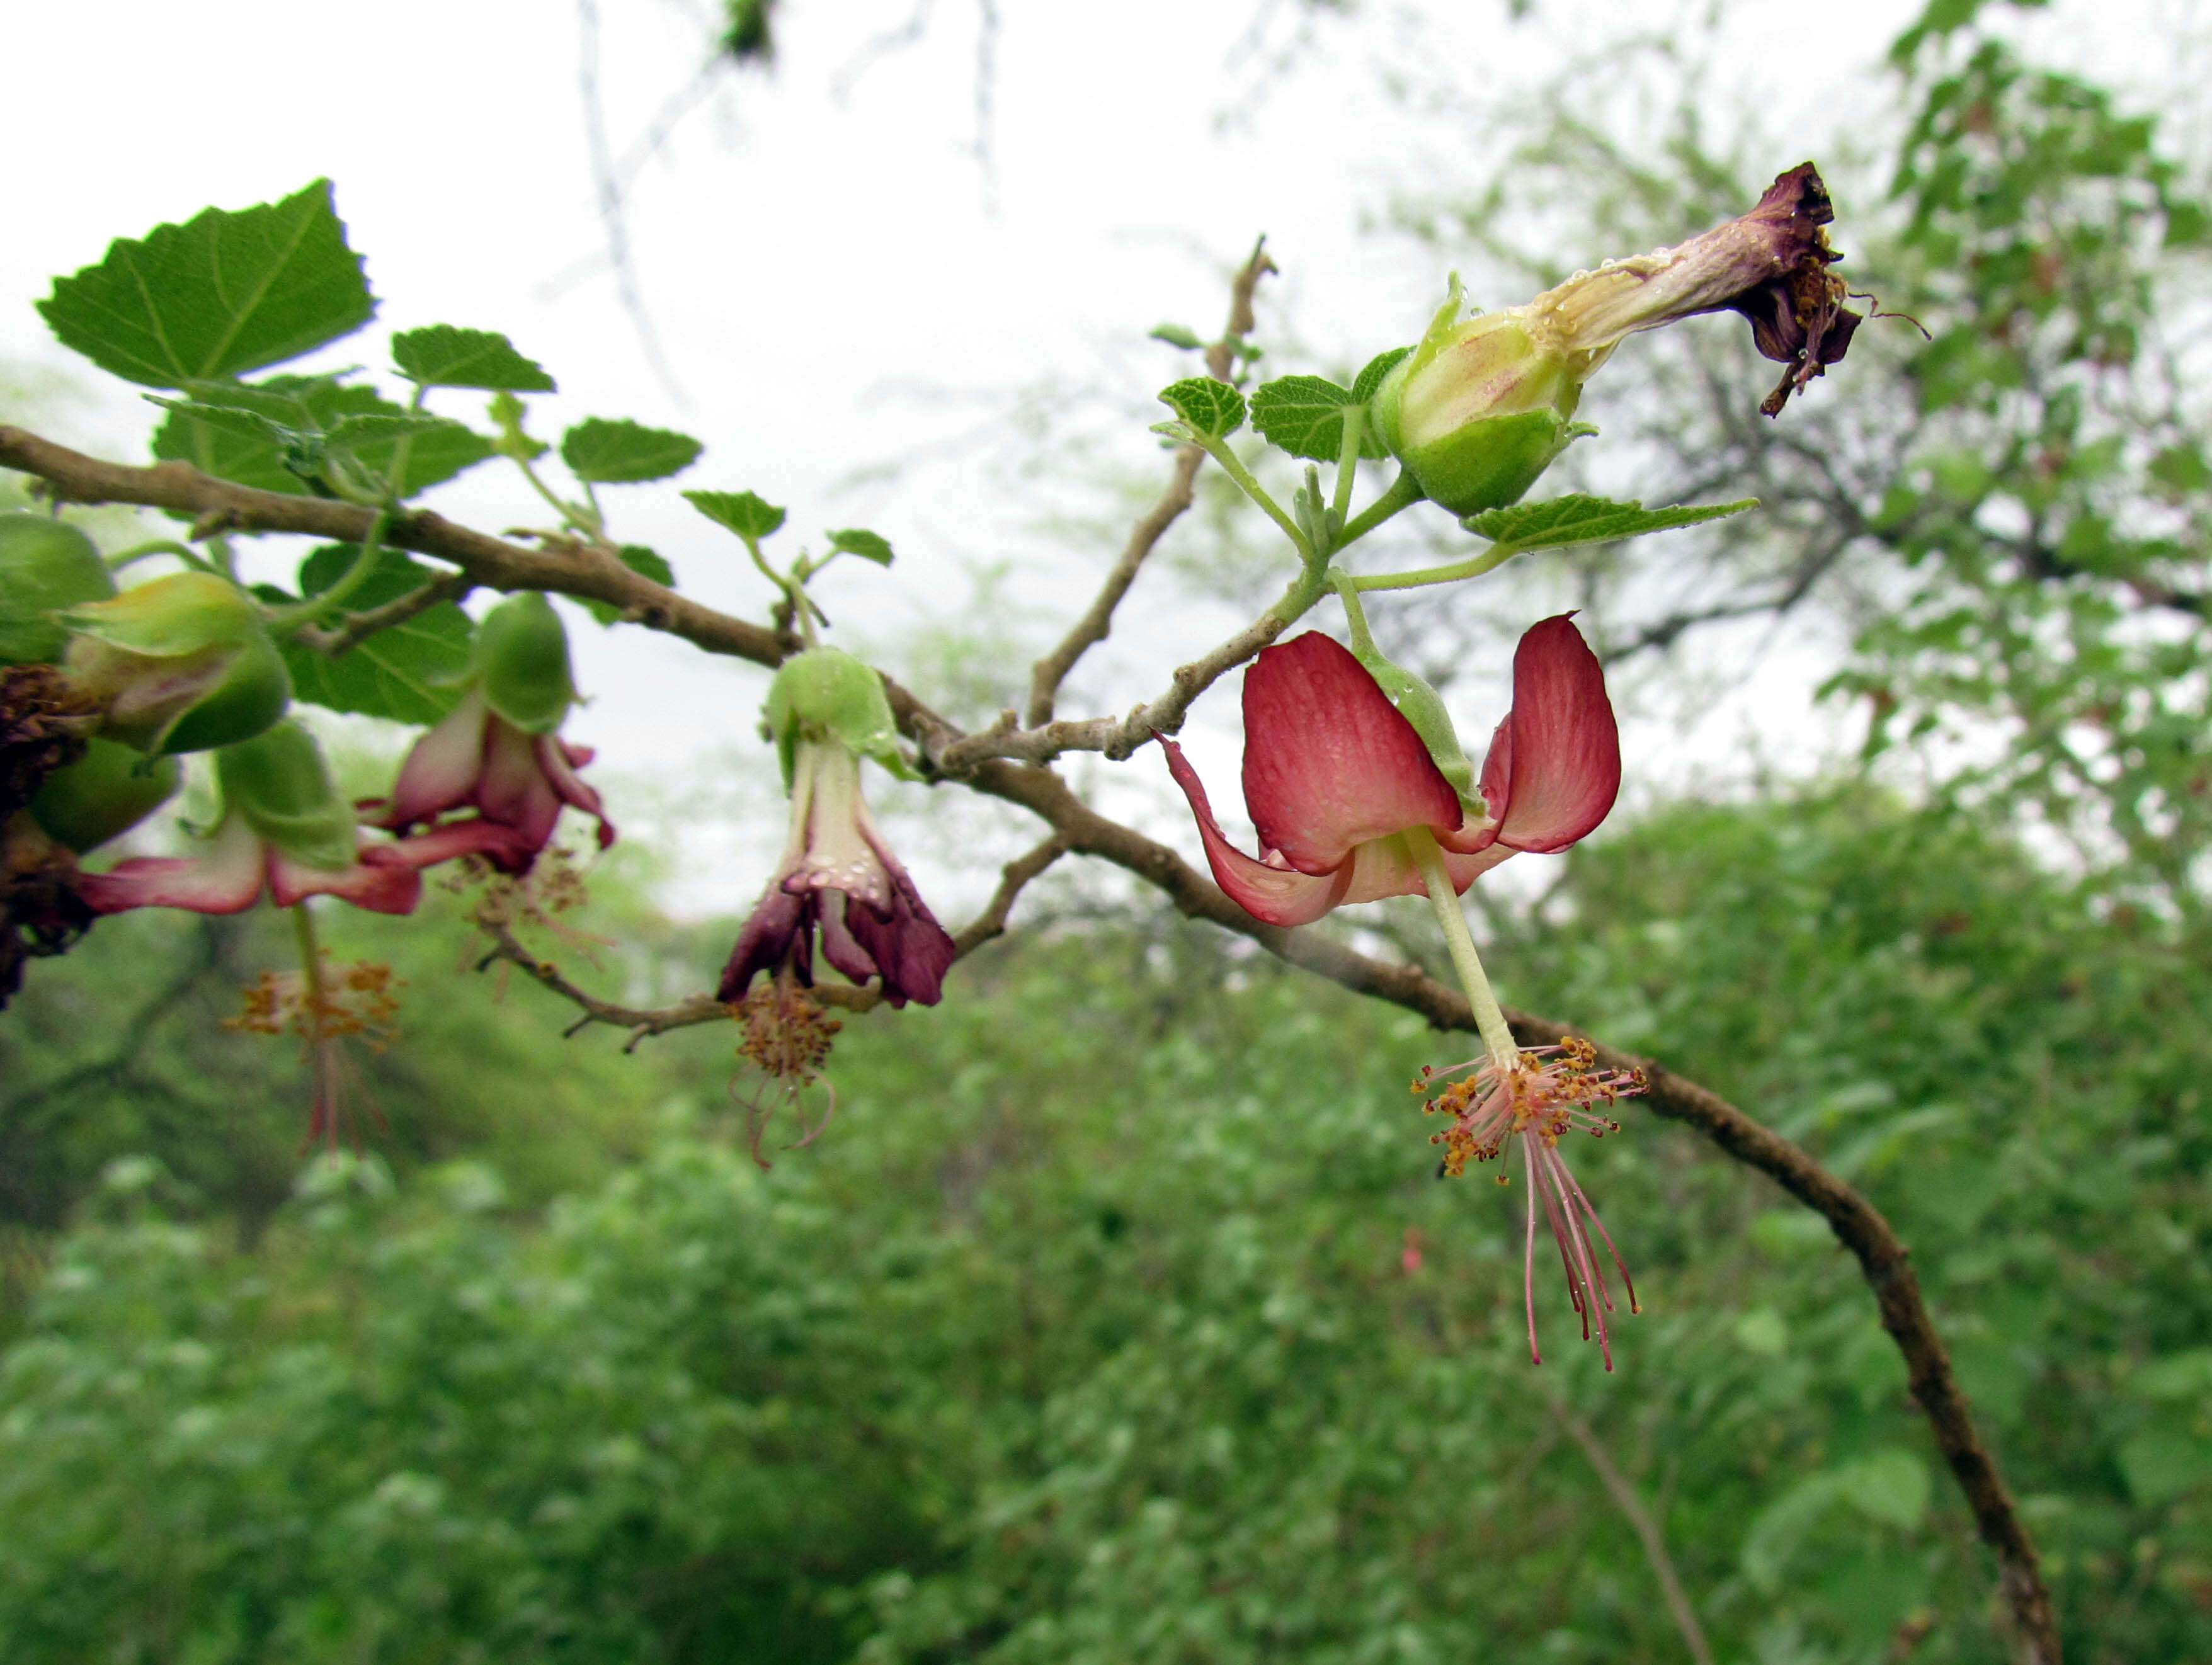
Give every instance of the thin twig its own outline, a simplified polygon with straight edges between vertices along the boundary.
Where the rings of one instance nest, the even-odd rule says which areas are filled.
[[[1137,525],[1091,606],[1057,647],[1034,665],[1025,724],[1033,730],[1052,722],[1058,689],[1084,653],[1109,635],[1113,614],[1146,560],[1170,526],[1192,506],[1195,477],[1206,453],[1193,442],[1178,447],[1169,484]],[[1261,277],[1278,270],[1266,253],[1263,235],[1232,282],[1230,309],[1223,337],[1207,347],[1205,357],[1210,374],[1225,382],[1232,373],[1237,345],[1255,329],[1254,295]]]
[[[1585,1421],[1559,1401],[1550,1401],[1554,1418],[1581,1448],[1608,1492],[1636,1534],[1686,1648],[1696,1665],[1714,1665],[1714,1656],[1700,1624],[1677,1575],[1658,1522],[1644,1506],[1632,1485],[1614,1464],[1607,1449]]]
[[[327,658],[336,658],[380,631],[404,623],[439,605],[464,599],[477,586],[465,574],[456,572],[439,575],[411,591],[378,606],[341,616],[338,623],[328,628],[305,626],[295,632],[295,640]]]

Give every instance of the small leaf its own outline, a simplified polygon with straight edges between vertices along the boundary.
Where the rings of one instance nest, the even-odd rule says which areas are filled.
[[[1371,401],[1391,369],[1414,350],[1411,345],[1390,349],[1376,355],[1364,367],[1355,380],[1352,389],[1353,398],[1361,404]]]
[[[440,604],[374,635],[333,659],[294,641],[280,645],[298,697],[334,709],[419,725],[433,724],[457,705],[471,659],[471,623],[458,605]],[[388,549],[351,603],[356,610],[365,610],[409,594],[439,574]],[[311,551],[298,572],[303,594],[313,595],[327,588],[349,569],[359,550],[351,544],[329,544]]]
[[[284,453],[291,441],[216,428],[191,411],[206,407],[172,403],[170,416],[155,434],[152,449],[156,459],[186,461],[211,475],[254,488],[296,495],[307,495],[307,484],[285,466]],[[207,391],[252,400],[258,408],[295,410],[296,430],[334,430],[348,417],[377,416],[416,419],[367,387],[345,386],[331,378],[280,375],[251,386],[232,384]],[[402,497],[445,481],[492,454],[490,442],[459,423],[440,422],[410,437]],[[383,438],[356,444],[353,453],[364,466],[381,474],[394,463],[396,440]]]
[[[1233,386],[1211,378],[1194,378],[1176,381],[1158,395],[1198,434],[1218,440],[1235,433],[1243,423],[1246,413],[1244,398]]]
[[[878,534],[864,529],[832,530],[829,534],[831,550],[851,554],[886,568],[893,563],[893,552],[890,544]]]
[[[397,333],[392,342],[394,362],[401,375],[422,386],[471,388],[495,392],[557,392],[554,380],[537,362],[518,353],[502,333],[440,325]]]
[[[299,431],[257,411],[235,405],[204,404],[145,395],[146,399],[189,421],[228,434],[278,447],[292,442]]]
[[[1487,510],[1463,520],[1461,525],[1480,536],[1525,550],[1605,542],[1693,525],[1739,513],[1757,507],[1759,499],[1747,499],[1721,505],[1678,506],[1648,511],[1638,501],[1618,501],[1578,494],[1555,499]]]
[[[750,490],[735,493],[689,489],[682,494],[700,513],[750,542],[769,537],[784,524],[786,509],[769,503]]]
[[[1345,412],[1359,403],[1351,392],[1320,376],[1299,375],[1279,378],[1261,386],[1253,395],[1249,409],[1253,425],[1268,441],[1293,456],[1316,461],[1336,462],[1340,453]],[[1370,432],[1363,432],[1362,455],[1378,459],[1385,453]]]
[[[679,433],[648,428],[630,421],[588,418],[566,431],[560,446],[562,458],[578,479],[600,483],[634,483],[668,477],[691,465],[703,448],[701,441]]]
[[[1205,344],[1194,331],[1183,325],[1164,322],[1150,331],[1148,338],[1156,339],[1186,350],[1201,349]]]
[[[465,425],[453,420],[417,412],[373,413],[344,414],[333,422],[323,436],[327,447],[354,449],[454,429],[467,432]]]
[[[675,587],[674,574],[667,562],[654,550],[646,546],[622,545],[617,551],[623,564],[637,574],[670,588]],[[611,625],[622,617],[622,610],[611,603],[590,598],[574,598],[601,625]]]
[[[159,226],[142,240],[117,240],[100,264],[58,280],[39,308],[59,341],[114,374],[151,386],[177,387],[191,380],[230,375],[289,359],[362,327],[376,305],[333,206],[330,181],[320,179],[288,199],[235,211],[207,209],[184,224]]]

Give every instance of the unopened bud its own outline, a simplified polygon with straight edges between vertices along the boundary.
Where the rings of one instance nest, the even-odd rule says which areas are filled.
[[[500,716],[527,733],[542,734],[556,731],[576,697],[565,629],[551,603],[541,592],[524,592],[493,607],[477,627],[474,658],[487,701]]]
[[[113,596],[117,590],[95,544],[77,527],[41,514],[19,512],[0,514],[0,665],[58,662],[68,642],[68,631],[55,615],[64,610]]]
[[[32,815],[46,835],[81,855],[142,823],[179,790],[183,769],[175,757],[149,758],[127,746],[94,737],[82,758],[48,776],[28,806]]]
[[[73,684],[106,704],[108,737],[155,755],[207,750],[246,739],[270,727],[289,706],[293,689],[283,658],[264,631],[253,603],[235,586],[209,573],[186,572],[154,580],[108,600],[81,605],[60,617],[75,638],[65,659]]]

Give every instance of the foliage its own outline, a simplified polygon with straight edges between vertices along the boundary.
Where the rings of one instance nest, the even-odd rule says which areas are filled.
[[[428,1170],[394,1189],[379,1164],[319,1159],[252,1254],[152,1206],[155,1168],[124,1163],[57,1255],[32,1322],[0,1371],[1,1507],[23,1526],[0,1549],[0,1661],[140,1656],[1111,1660],[1671,1657],[1680,1650],[1632,1531],[1562,1427],[1553,1399],[1589,1420],[1652,1512],[1723,1658],[1879,1658],[1902,1626],[1931,1627],[1915,1660],[1994,1661],[1983,1569],[1852,1268],[1808,1216],[1685,1136],[1643,1116],[1577,1161],[1637,1271],[1646,1314],[1626,1325],[1615,1378],[1571,1348],[1532,1375],[1520,1334],[1516,1194],[1432,1180],[1416,1101],[1389,1086],[1439,1054],[1414,1023],[1176,932],[1039,943],[994,961],[928,1025],[872,1016],[840,1041],[835,1134],[761,1172],[692,1111],[676,1110],[640,1161],[530,1218],[482,1162]],[[1686,807],[1576,855],[1558,893],[1494,921],[1508,994],[1663,1049],[1823,1151],[1900,1225],[2040,1534],[2080,1657],[2189,1657],[2212,1645],[2212,1478],[2197,1461],[2212,1405],[2205,1224],[2195,1198],[2212,990],[2190,948],[2142,916],[2114,917],[1965,815],[1917,813],[1845,791],[1767,805]],[[473,1148],[481,1035],[465,1026],[429,1037],[422,1115],[465,1114],[444,1148]],[[517,1052],[501,1067],[518,1098],[552,1088],[551,1065]],[[576,1042],[557,1068],[658,1070]]]

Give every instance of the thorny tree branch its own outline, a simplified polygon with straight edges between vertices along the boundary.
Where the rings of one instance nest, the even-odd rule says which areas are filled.
[[[1256,921],[1171,848],[1092,811],[1044,761],[1063,750],[1088,748],[1121,758],[1179,722],[1196,695],[1278,635],[1290,620],[1273,610],[1210,654],[1176,671],[1170,692],[1119,722],[1054,723],[1017,734],[1011,712],[987,734],[969,737],[890,678],[885,688],[902,732],[921,741],[943,775],[957,775],[971,789],[1029,810],[1052,828],[1052,839],[1013,865],[986,914],[961,935],[971,947],[1001,928],[1024,866],[1039,872],[1062,851],[1104,859],[1158,890],[1182,913],[1243,935],[1284,961],[1421,1015],[1439,1030],[1474,1030],[1465,996],[1412,964],[1388,964],[1311,930],[1287,930]],[[1601,1067],[1643,1070],[1649,1084],[1643,1103],[1656,1115],[1686,1124],[1735,1160],[1766,1175],[1822,1217],[1858,1261],[1948,1465],[2001,1565],[2000,1581],[2021,1665],[2060,1665],[2056,1619],[2033,1540],[1974,1423],[1901,1242],[1875,1206],[1801,1150],[1711,1091],[1657,1064],[1597,1044]],[[785,655],[776,632],[701,605],[630,570],[609,551],[568,544],[530,550],[420,512],[390,519],[385,542],[452,562],[471,582],[501,590],[535,588],[611,603],[630,618],[711,651],[772,666]],[[179,462],[139,469],[93,459],[16,428],[0,426],[0,465],[40,477],[52,497],[86,502],[125,501],[194,513],[198,538],[223,531],[284,532],[356,543],[368,534],[372,511],[341,502],[252,489],[211,478]],[[632,1040],[727,1013],[704,995],[674,1007],[647,1012],[602,1001],[575,987],[500,927],[486,963],[506,959],[584,1012],[585,1020],[631,1028]],[[1525,1045],[1554,1044],[1573,1031],[1565,1024],[1509,1010],[1513,1033]],[[818,997],[858,1009],[874,1004],[873,991],[821,988]]]
[[[1196,443],[1179,447],[1169,484],[1150,510],[1137,522],[1122,551],[1089,609],[1060,643],[1034,666],[1025,723],[1033,730],[1052,722],[1058,689],[1084,653],[1109,635],[1113,614],[1143,563],[1168,529],[1193,504],[1194,480],[1206,453]],[[1235,347],[1255,328],[1253,299],[1261,277],[1278,270],[1267,254],[1262,236],[1232,283],[1231,301],[1223,337],[1207,346],[1204,357],[1209,373],[1216,380],[1229,381],[1234,370]]]

